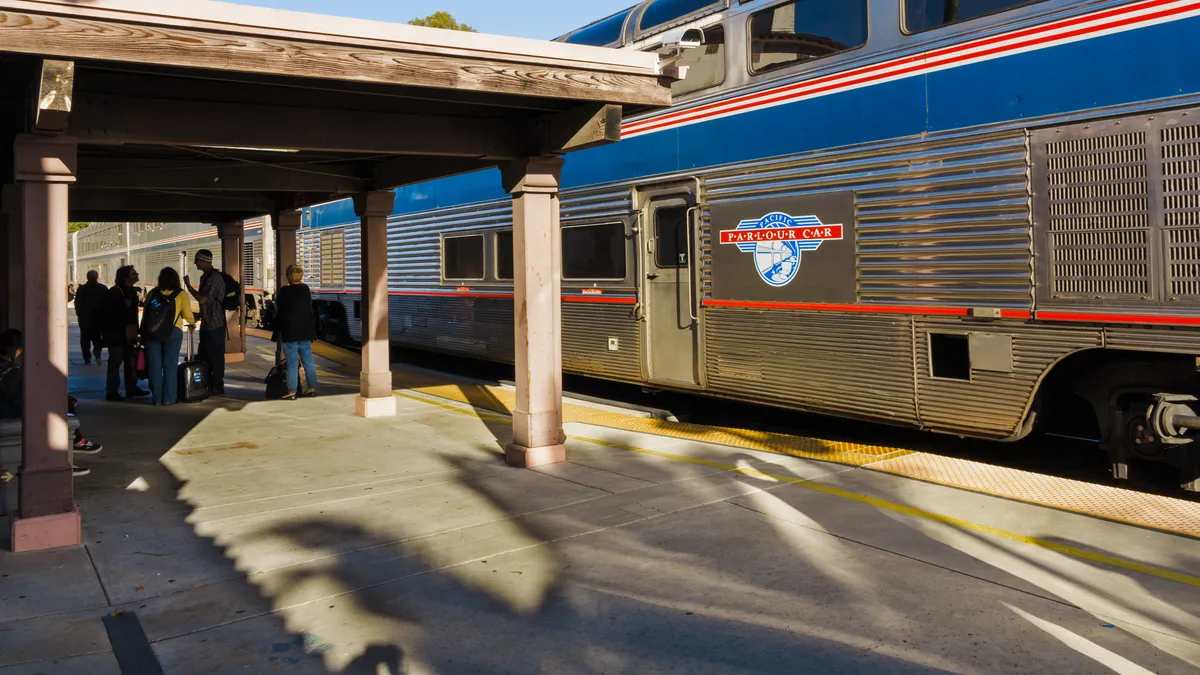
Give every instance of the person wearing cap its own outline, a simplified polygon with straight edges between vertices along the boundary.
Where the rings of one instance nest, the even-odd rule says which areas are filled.
[[[188,291],[199,303],[199,314],[201,325],[199,332],[199,349],[196,357],[208,364],[210,371],[210,393],[214,395],[224,395],[224,387],[226,324],[226,317],[222,302],[225,295],[225,284],[222,275],[212,264],[213,256],[212,252],[206,249],[201,249],[195,254],[194,263],[203,273],[198,290],[191,285],[190,276],[184,276],[184,283]]]

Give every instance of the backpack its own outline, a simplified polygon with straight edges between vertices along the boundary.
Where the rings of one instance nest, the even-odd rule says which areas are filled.
[[[149,294],[144,304],[143,314],[140,332],[145,338],[152,340],[160,340],[169,337],[174,327],[176,311],[174,296],[167,296],[156,289]]]
[[[240,299],[242,292],[241,285],[231,276],[221,271],[225,288],[225,295],[222,301],[222,308],[227,311],[236,311],[240,309]]]

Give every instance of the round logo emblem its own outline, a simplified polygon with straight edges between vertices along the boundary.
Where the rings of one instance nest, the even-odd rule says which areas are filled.
[[[763,280],[768,284],[775,287],[780,287],[788,284],[794,279],[800,268],[801,253],[797,242],[787,241],[757,242],[754,254],[754,261],[758,272]]]

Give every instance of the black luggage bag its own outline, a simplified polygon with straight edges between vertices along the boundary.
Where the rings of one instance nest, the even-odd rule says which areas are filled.
[[[269,372],[264,381],[266,385],[265,392],[265,398],[269,400],[280,400],[289,393],[286,378],[286,364],[282,352],[282,342],[277,331],[276,336],[276,347],[275,364]]]
[[[192,332],[188,330],[188,340],[187,359],[178,365],[178,395],[180,401],[188,403],[200,402],[206,400],[209,395],[211,374],[208,363],[194,359],[193,355]]]

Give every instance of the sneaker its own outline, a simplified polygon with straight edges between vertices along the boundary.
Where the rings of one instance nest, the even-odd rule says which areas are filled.
[[[103,446],[100,444],[91,442],[86,439],[83,439],[78,443],[73,444],[72,448],[75,453],[86,454],[98,454],[103,450]]]
[[[85,359],[84,361],[84,365],[89,365],[91,364],[91,360],[89,359]]]
[[[89,468],[85,468],[74,466],[72,466],[73,477],[80,477],[84,476],[89,475],[91,470]]]
[[[133,391],[128,394],[128,398],[132,398],[150,396],[151,392],[137,388],[136,387]]]

